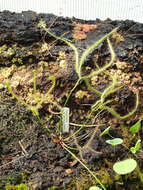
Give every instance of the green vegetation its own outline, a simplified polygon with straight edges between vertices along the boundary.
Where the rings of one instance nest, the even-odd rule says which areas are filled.
[[[68,40],[64,38],[57,36],[49,31],[46,27],[45,22],[41,21],[37,26],[53,37],[57,40],[61,40],[74,50],[74,55],[75,59],[74,68],[76,72],[78,78],[73,87],[68,92],[66,99],[61,100],[60,98],[55,99],[52,93],[56,85],[56,77],[52,75],[47,77],[51,84],[51,86],[46,93],[42,93],[37,87],[37,70],[33,70],[33,91],[31,95],[32,102],[29,102],[18,96],[14,91],[9,81],[6,82],[6,87],[11,94],[20,104],[24,105],[27,109],[31,111],[34,116],[36,116],[41,126],[44,126],[44,122],[41,118],[39,110],[46,104],[51,105],[56,109],[56,111],[48,110],[50,112],[51,116],[56,115],[58,119],[57,126],[60,125],[60,135],[63,133],[69,133],[70,129],[69,130],[70,125],[81,127],[77,130],[73,131],[72,135],[63,140],[63,142],[60,142],[63,148],[87,170],[95,180],[95,186],[91,186],[88,190],[106,190],[105,184],[101,182],[100,178],[92,171],[88,167],[84,162],[82,154],[83,151],[88,149],[92,152],[98,153],[90,146],[100,126],[96,126],[96,127],[91,135],[88,139],[88,141],[83,147],[79,146],[76,140],[76,136],[80,131],[82,129],[86,127],[92,127],[96,125],[88,125],[84,124],[70,123],[70,108],[67,106],[70,100],[72,95],[77,87],[81,87],[80,86],[82,82],[90,92],[95,94],[99,99],[90,106],[90,115],[98,113],[101,111],[105,111],[109,112],[112,116],[119,120],[123,120],[128,118],[134,114],[137,110],[139,103],[139,96],[138,91],[132,91],[135,95],[135,99],[134,108],[125,115],[121,115],[116,112],[116,105],[117,101],[116,98],[109,98],[115,93],[123,88],[124,86],[117,78],[116,74],[110,76],[108,69],[115,64],[116,59],[116,55],[112,46],[111,42],[109,38],[112,34],[117,33],[118,27],[112,30],[112,31],[105,35],[84,51],[80,58],[77,47]],[[106,39],[111,57],[110,60],[101,67],[97,66],[97,70],[92,71],[88,74],[84,73],[82,68],[87,58],[91,52],[101,44]],[[128,174],[135,170],[137,166],[137,161],[131,158],[123,161],[117,162],[114,164],[113,169],[117,174],[122,175]],[[92,78],[101,74],[103,74],[109,78],[110,84],[108,85],[101,91],[98,90],[90,84]],[[25,183],[18,185],[7,185],[5,190],[29,190]],[[141,125],[141,119],[136,123],[130,127],[129,131],[134,135],[140,131]],[[141,149],[141,140],[139,139],[133,147],[129,148],[127,147],[130,153],[133,153],[132,156]],[[114,139],[106,140],[106,142],[114,147],[118,145],[123,144],[123,139],[119,138],[112,138]],[[88,95],[85,91],[79,89],[79,91],[75,95],[76,98],[81,100]],[[98,136],[103,137],[107,135],[112,137],[109,132],[111,127],[108,127]],[[76,149],[69,146],[64,142],[68,142],[69,139],[75,140]],[[70,150],[78,150],[81,157],[82,161]],[[10,71],[6,72],[6,76],[10,76]],[[1,51],[5,51],[6,47],[2,47]],[[55,187],[48,189],[57,189]],[[51,133],[51,132],[48,128],[48,132]],[[96,184],[100,186],[99,188]]]
[[[96,186],[93,186],[88,189],[90,190],[102,190],[100,188]]]
[[[134,134],[138,133],[141,127],[141,123],[142,119],[140,119],[140,120],[135,123],[135,124],[130,127],[129,131],[133,134]]]
[[[141,149],[141,140],[139,138],[139,141],[138,139],[135,145],[136,146],[131,147],[130,150],[133,154],[136,154],[137,151]]]
[[[80,83],[82,81],[84,81],[88,88],[90,90],[90,86],[89,81],[92,77],[101,74],[99,73],[104,73],[104,74],[109,76],[109,74],[107,70],[110,66],[114,64],[116,57],[114,50],[108,37],[110,36],[118,30],[118,28],[113,29],[112,31],[105,35],[84,51],[81,57],[82,58],[79,58],[79,54],[77,49],[70,41],[63,38],[57,36],[50,32],[46,27],[46,23],[42,21],[37,25],[41,28],[45,30],[48,34],[52,36],[58,40],[62,40],[63,41],[69,46],[72,48],[75,54],[75,70],[78,76],[78,79],[73,87],[68,94],[67,98],[64,104],[64,107],[68,102],[69,100],[71,95],[75,89]],[[34,77],[33,78],[33,94],[31,95],[34,101],[34,105],[31,105],[26,102],[16,95],[12,89],[11,86],[10,81],[6,82],[6,86],[9,91],[16,100],[20,103],[27,107],[27,109],[31,110],[34,116],[35,115],[38,119],[39,121],[42,125],[42,121],[39,114],[39,110],[42,106],[42,104],[46,102],[47,103],[53,104],[55,106],[59,109],[59,114],[63,113],[61,112],[63,106],[58,103],[57,101],[53,100],[52,92],[54,88],[56,83],[56,79],[53,75],[48,78],[52,81],[52,85],[51,87],[46,94],[40,94],[40,97],[36,85],[36,70],[33,70]],[[112,99],[108,99],[107,101],[107,97],[111,94],[114,93],[118,90],[124,86],[121,83],[117,81],[117,79],[116,75],[110,77],[112,81],[111,84],[107,87],[106,87],[102,93],[96,89],[92,89],[96,94],[100,96],[100,99],[94,103],[91,107],[91,112],[96,112],[99,110],[106,110],[112,114],[114,116],[119,119],[125,119],[129,117],[134,114],[138,107],[139,101],[139,97],[137,92],[135,92],[136,97],[136,101],[134,109],[127,114],[128,115],[121,116],[111,107],[107,104],[111,104],[114,100]],[[109,49],[111,56],[111,60],[102,67],[97,69],[98,70],[94,71],[87,75],[83,75],[82,72],[82,66],[83,66],[87,56],[101,43],[107,39]]]
[[[42,120],[41,119],[39,114],[39,110],[42,106],[42,104],[46,102],[49,103],[53,104],[60,108],[61,110],[61,107],[56,104],[57,103],[53,101],[53,95],[52,97],[51,93],[55,86],[55,81],[56,81],[55,77],[49,77],[49,81],[50,80],[52,81],[52,85],[46,94],[39,94],[41,93],[37,92],[36,85],[36,72],[34,69],[33,74],[34,72],[33,88],[33,94],[31,94],[31,96],[33,100],[35,105],[31,105],[25,101],[20,98],[20,97],[15,94],[11,87],[11,85],[9,81],[6,82],[6,86],[9,91],[16,100],[23,105],[32,112],[34,116],[36,116],[41,124],[43,124]]]
[[[6,185],[6,190],[30,190],[26,184],[20,184],[18,185]]]
[[[62,144],[62,145],[65,150],[70,153],[73,157],[74,158],[88,171],[95,180],[102,188],[104,190],[106,190],[105,186],[104,186],[98,178],[85,164],[72,152],[71,152],[65,143]]]
[[[113,169],[117,174],[122,175],[128,174],[135,170],[136,166],[137,168],[137,163],[134,159],[128,158],[130,159],[127,159],[123,161],[116,162],[113,166]]]
[[[111,127],[110,126],[106,128],[100,135],[100,137],[107,135],[111,136],[109,131]]]
[[[106,139],[106,143],[107,143],[113,146],[116,146],[123,143],[123,139],[119,138],[113,138],[115,139],[107,140]]]
[[[78,79],[71,91],[69,93],[66,100],[64,105],[66,105],[68,102],[72,93],[77,87],[80,83],[82,81],[84,81],[88,88],[89,89],[91,89],[91,87],[89,83],[89,81],[92,77],[101,74],[99,73],[103,73],[109,76],[110,75],[107,71],[108,68],[113,65],[115,60],[116,60],[116,56],[113,48],[111,43],[109,39],[110,36],[118,30],[118,27],[112,30],[112,31],[105,35],[88,48],[84,51],[80,59],[79,55],[78,50],[75,45],[74,45],[68,40],[55,35],[56,34],[51,33],[46,27],[46,23],[44,21],[40,21],[38,25],[38,27],[42,28],[43,30],[56,39],[64,42],[70,47],[71,47],[74,52],[75,56],[75,70],[78,76]],[[94,111],[102,110],[106,110],[112,114],[114,116],[119,119],[125,119],[129,117],[135,113],[138,107],[139,101],[139,97],[138,92],[135,92],[136,97],[136,101],[134,109],[126,115],[122,116],[119,115],[113,108],[108,106],[109,103],[113,102],[113,100],[109,100],[105,101],[106,97],[115,92],[123,87],[123,85],[118,82],[116,76],[116,75],[112,76],[111,77],[112,81],[110,85],[106,88],[104,90],[102,93],[96,89],[94,88],[92,88],[92,92],[93,91],[98,95],[100,95],[100,99],[94,104],[91,106],[91,110]],[[94,71],[87,75],[83,75],[82,72],[82,67],[88,55],[101,43],[107,39],[107,41],[109,49],[111,56],[111,60],[102,67],[97,69],[98,70]]]

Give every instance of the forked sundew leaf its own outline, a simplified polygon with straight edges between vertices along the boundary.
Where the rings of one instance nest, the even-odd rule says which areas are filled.
[[[137,166],[137,162],[133,159],[130,158],[122,161],[117,162],[113,165],[113,169],[117,174],[122,175],[128,174],[135,170],[135,169]]]
[[[103,136],[107,134],[109,134],[109,130],[111,127],[110,126],[106,128],[100,135],[100,137]]]
[[[135,147],[135,149],[138,150],[141,148],[141,140],[140,139],[136,142]]]
[[[92,186],[88,189],[91,190],[102,190],[102,189],[96,186]]]
[[[115,146],[123,143],[123,139],[119,138],[113,138],[115,139],[107,140],[106,139],[106,143],[111,144],[109,145]]]
[[[130,127],[129,131],[133,134],[138,133],[141,127],[141,123],[142,119],[140,119],[140,120],[135,123],[135,124]]]
[[[64,133],[68,133],[69,131],[69,112],[70,112],[68,107],[64,107],[62,110],[62,132]]]
[[[134,155],[141,147],[141,140],[140,139],[136,142],[135,146],[130,148],[130,150]]]

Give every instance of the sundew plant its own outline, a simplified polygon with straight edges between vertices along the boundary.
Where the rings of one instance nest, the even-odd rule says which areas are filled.
[[[138,107],[139,101],[139,96],[137,91],[134,92],[136,97],[136,101],[135,106],[132,111],[131,111],[127,114],[122,116],[117,113],[113,108],[108,106],[108,104],[112,102],[114,100],[106,100],[109,95],[121,89],[124,86],[117,80],[116,73],[114,76],[110,76],[112,81],[110,85],[109,86],[105,88],[103,92],[101,92],[96,89],[91,87],[89,80],[90,79],[94,76],[98,75],[102,73],[109,76],[109,74],[106,70],[113,65],[115,65],[114,64],[116,60],[116,55],[109,39],[109,37],[119,29],[119,27],[114,28],[113,30],[105,35],[84,51],[80,58],[79,53],[77,47],[70,41],[64,38],[57,36],[49,31],[49,30],[46,26],[46,25],[45,21],[40,21],[38,25],[38,26],[42,29],[47,33],[56,39],[64,42],[74,51],[75,61],[74,65],[78,78],[74,86],[70,91],[68,95],[64,105],[66,105],[67,104],[69,100],[71,95],[74,91],[81,81],[84,81],[87,86],[88,89],[100,96],[100,99],[94,103],[91,107],[91,110],[94,111],[102,110],[106,110],[112,114],[115,117],[121,120],[129,117],[135,113]],[[105,40],[107,40],[108,45],[111,56],[111,57],[110,61],[100,68],[99,67],[94,71],[87,75],[83,75],[82,72],[82,67],[84,64],[87,57],[97,46]]]
[[[55,76],[49,76],[48,80],[51,81],[51,86],[46,93],[38,97],[36,81],[36,70],[33,71],[33,92],[32,96],[35,101],[34,105],[26,102],[13,92],[10,81],[6,82],[6,86],[8,90],[11,94],[18,102],[22,104],[33,113],[33,115],[37,117],[43,127],[43,122],[40,117],[39,111],[44,103],[52,104],[58,110],[56,113],[52,112],[49,114],[57,114],[59,119],[59,124],[62,120],[63,126],[62,133],[69,133],[70,117],[70,109],[68,105],[72,95],[77,87],[81,88],[80,87],[81,81],[87,88],[87,89],[98,96],[98,100],[90,106],[91,113],[95,112],[97,113],[104,110],[108,112],[117,119],[122,120],[127,118],[133,115],[136,111],[138,107],[139,103],[139,98],[138,91],[134,91],[135,97],[135,104],[134,108],[125,115],[121,115],[115,111],[112,105],[114,98],[112,99],[109,98],[111,94],[113,94],[125,86],[117,79],[116,73],[111,76],[108,69],[115,64],[116,60],[116,55],[113,47],[111,42],[109,38],[120,28],[118,27],[114,28],[114,29],[95,42],[83,52],[81,56],[80,55],[77,47],[69,40],[58,36],[54,34],[46,27],[46,23],[43,21],[39,21],[38,27],[42,30],[47,34],[58,40],[62,41],[70,47],[73,51],[75,60],[73,64],[75,71],[77,75],[77,79],[74,84],[73,88],[70,89],[64,102],[61,102],[53,96],[53,91],[56,86],[56,80],[57,80]],[[103,41],[107,41],[109,51],[111,56],[110,60],[101,67],[96,66],[96,70],[93,71],[88,74],[84,74],[82,71],[87,58]],[[110,79],[110,84],[101,91],[100,91],[93,87],[90,83],[91,78],[100,74],[107,75]],[[64,142],[60,142],[63,148],[77,160],[92,176],[101,187],[102,189],[107,190],[104,186],[94,173],[71,151],[69,146]],[[94,132],[89,139],[88,142],[84,147],[80,148],[81,151],[84,148],[89,148],[92,141],[98,128],[96,128]],[[108,140],[107,143],[115,146],[122,143],[122,139],[117,139]],[[121,168],[122,165],[116,165],[114,168],[117,172],[118,166]],[[96,185],[93,189],[99,189]],[[137,166],[134,165],[133,169]],[[136,151],[132,149],[132,151]],[[93,151],[92,149],[89,150]]]

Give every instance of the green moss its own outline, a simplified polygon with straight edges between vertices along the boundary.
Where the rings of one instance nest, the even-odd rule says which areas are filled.
[[[51,186],[53,187],[48,188],[48,190],[58,190],[59,188],[55,186]]]
[[[30,188],[27,188],[29,187],[25,184],[21,184],[17,185],[6,185],[6,190],[30,190]]]
[[[22,173],[15,173],[8,175],[0,177],[0,190],[31,190],[26,184],[28,179],[29,173],[30,172],[26,172]]]
[[[79,178],[74,178],[71,183],[67,186],[65,190],[68,190],[75,189],[73,190],[77,189],[84,190],[88,190],[90,186],[93,186],[91,185],[95,184],[95,180],[93,180],[90,176],[89,178],[88,174],[84,174],[86,173],[82,174],[81,175]]]
[[[80,90],[76,92],[75,97],[79,99],[83,99],[83,98],[88,96],[88,93],[86,91]]]
[[[12,61],[12,63],[16,63],[23,64],[23,62],[21,58],[13,58]]]
[[[17,66],[13,65],[10,67],[4,67],[4,68],[0,70],[1,77],[6,78],[10,77],[16,69],[16,67]]]
[[[7,49],[7,45],[2,45],[4,46],[0,46],[0,54],[2,54],[4,50],[5,51]]]
[[[7,48],[9,47],[5,44],[6,45],[0,46],[0,52],[1,56],[8,57],[6,58],[10,57],[15,54],[16,45],[12,45],[14,46]]]
[[[7,51],[7,55],[10,56],[15,54],[15,50],[13,48],[9,48]]]
[[[18,173],[13,173],[15,174],[12,174],[5,176],[0,177],[0,188],[1,190],[5,190],[6,184],[10,184],[14,185],[22,183],[23,177],[22,179],[22,175]]]

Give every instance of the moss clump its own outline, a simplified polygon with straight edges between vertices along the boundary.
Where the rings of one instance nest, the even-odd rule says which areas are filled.
[[[28,186],[27,185],[22,183],[23,184],[15,185],[6,185],[6,190],[30,190]]]
[[[6,190],[4,189],[9,190],[11,189],[7,189],[6,186],[8,186],[8,183],[10,185],[11,183],[14,187],[17,183],[18,184],[22,183],[23,179],[23,175],[18,173],[13,173],[15,174],[12,174],[5,176],[0,177],[0,189],[2,190]]]

